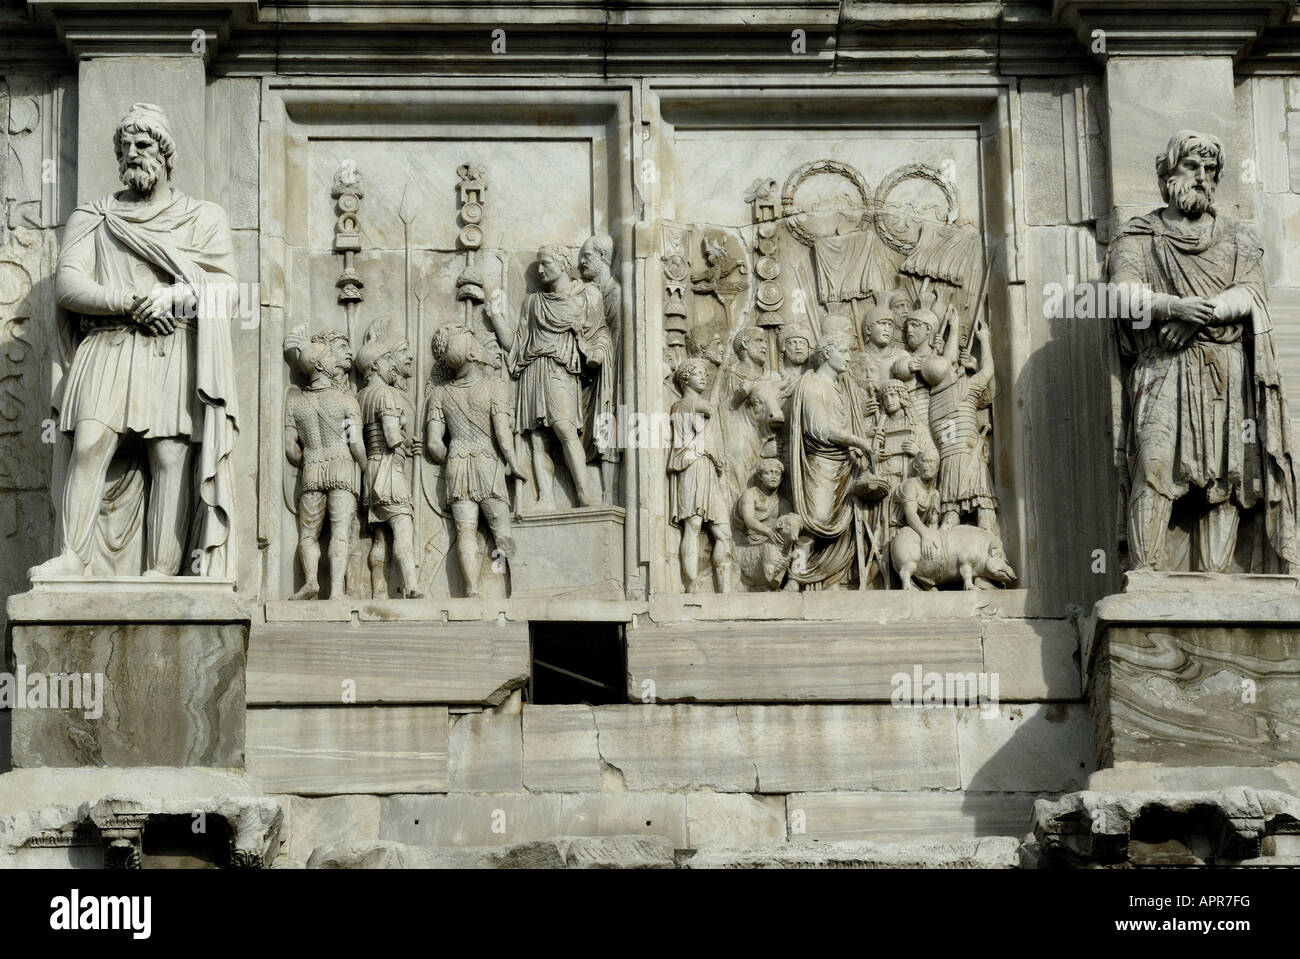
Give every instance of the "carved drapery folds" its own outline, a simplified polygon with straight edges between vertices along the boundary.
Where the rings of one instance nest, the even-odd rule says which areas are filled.
[[[961,219],[956,187],[940,170],[917,162],[892,170],[874,191],[859,171],[844,161],[819,158],[792,169],[783,182],[761,177],[746,192],[753,222],[741,229],[676,224],[664,225],[665,355],[673,374],[665,384],[673,436],[668,459],[669,519],[681,530],[679,561],[685,591],[1008,586],[1016,577],[1002,550],[991,466],[994,357],[982,293],[991,278],[977,227]],[[690,277],[694,309],[681,311],[677,294],[683,273]],[[713,567],[712,585],[700,571],[706,555]],[[672,338],[684,326],[684,360]]]

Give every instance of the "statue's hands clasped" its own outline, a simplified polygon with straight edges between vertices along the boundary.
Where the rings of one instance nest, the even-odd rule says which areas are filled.
[[[181,315],[191,315],[197,306],[197,299],[186,284],[175,284],[170,286],[162,285],[156,286],[147,294],[134,300],[132,308],[132,320],[156,335],[170,335],[175,329],[174,318]]]

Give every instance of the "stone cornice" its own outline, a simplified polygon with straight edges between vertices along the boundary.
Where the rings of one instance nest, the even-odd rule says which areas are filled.
[[[116,55],[193,56],[198,48],[215,74],[319,73],[341,75],[364,73],[619,76],[728,72],[748,75],[920,73],[967,75],[1056,75],[1096,71],[1096,61],[1114,55],[1228,55],[1240,60],[1258,46],[1276,64],[1291,65],[1293,0],[815,0],[502,0],[488,5],[474,0],[77,0],[2,1],[10,36],[0,42],[0,55],[12,48],[12,62],[24,69],[67,67],[66,59]],[[504,30],[505,52],[491,49],[495,30]],[[1093,30],[1105,30],[1105,51],[1096,51]],[[67,50],[56,61],[55,39]]]
[[[1102,61],[1112,56],[1228,56],[1238,60],[1245,55],[1266,29],[1285,23],[1295,11],[1296,0],[1053,0],[1053,15],[1058,21],[1074,30],[1083,47]]]
[[[199,56],[210,63],[221,43],[228,39],[235,22],[252,23],[257,17],[257,1],[232,2],[217,0],[139,0],[131,5],[107,0],[30,0],[28,7],[34,26],[51,26],[73,59],[113,56]]]

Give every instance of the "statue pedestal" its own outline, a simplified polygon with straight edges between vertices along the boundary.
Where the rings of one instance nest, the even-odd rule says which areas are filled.
[[[1170,767],[1219,767],[1222,783],[1276,788],[1284,782],[1300,783],[1300,656],[1300,579],[1294,576],[1231,575],[1188,573],[1129,573],[1122,592],[1097,602],[1085,635],[1084,659],[1093,713],[1097,789],[1109,784],[1129,789],[1171,787]],[[1229,773],[1231,766],[1243,769],[1240,775]]]
[[[517,550],[510,567],[512,599],[566,596],[597,599],[623,599],[625,578],[624,557],[625,509],[613,506],[525,513],[512,521]]]
[[[0,702],[11,706],[13,767],[146,766],[244,767],[245,669],[250,613],[234,592],[233,582],[190,577],[146,579],[131,577],[53,577],[34,582],[32,590],[9,597],[4,683],[0,688]]]

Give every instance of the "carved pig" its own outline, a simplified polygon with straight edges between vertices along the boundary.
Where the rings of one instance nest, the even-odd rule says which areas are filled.
[[[923,559],[920,536],[910,527],[901,528],[892,538],[890,549],[893,565],[900,577],[904,589],[915,589],[917,583],[928,589],[960,581],[964,589],[989,588],[995,584],[1005,586],[1015,581],[1016,575],[1005,556],[1000,540],[994,532],[967,525],[959,525],[936,531],[940,546],[933,557]]]

